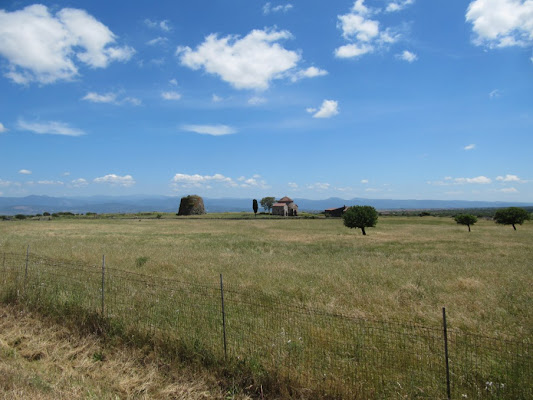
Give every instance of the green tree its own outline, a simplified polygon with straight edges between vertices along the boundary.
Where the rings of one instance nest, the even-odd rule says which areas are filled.
[[[457,224],[465,225],[468,227],[468,231],[471,232],[471,230],[470,226],[475,224],[477,221],[477,217],[473,215],[469,214],[460,214],[454,217],[454,219]]]
[[[366,235],[365,227],[375,227],[378,219],[378,213],[374,207],[368,206],[352,206],[347,209],[343,216],[344,224],[346,227],[353,228],[359,228],[362,230],[362,234]]]
[[[256,199],[253,199],[253,209],[255,217],[258,211],[258,203]]]
[[[530,216],[528,212],[522,208],[516,207],[510,207],[498,210],[497,210],[494,216],[494,221],[499,224],[508,225],[512,225],[514,230],[516,230],[516,224],[522,225],[524,221],[529,220]]]
[[[260,203],[263,208],[267,211],[270,212],[274,203],[275,203],[275,197],[265,197],[261,199]]]

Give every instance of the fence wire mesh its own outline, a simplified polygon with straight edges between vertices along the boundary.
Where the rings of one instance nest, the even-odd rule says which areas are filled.
[[[23,254],[1,253],[0,258],[1,265],[0,292],[2,299],[17,299],[33,307],[78,316],[98,315],[118,327],[126,337],[143,338],[178,356],[199,358],[205,363],[232,363],[248,370],[255,383],[267,386],[274,381],[289,391],[303,396],[346,399],[395,398],[447,399],[443,328],[408,323],[355,318],[284,304],[231,287],[224,288],[224,316],[221,299],[221,285],[203,285],[139,274],[98,264],[90,265]],[[533,399],[532,348],[530,341],[509,341],[448,329],[449,366],[451,398]]]

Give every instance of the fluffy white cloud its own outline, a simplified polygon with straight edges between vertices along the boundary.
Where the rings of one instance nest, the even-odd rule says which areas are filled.
[[[455,178],[454,181],[457,184],[489,184],[493,182],[490,178],[483,176],[477,176],[479,177],[469,178]]]
[[[225,125],[183,125],[181,128],[186,131],[188,131],[200,134],[205,134],[215,136],[220,136],[224,135],[233,134],[237,132],[237,130],[229,126]]]
[[[485,45],[491,48],[498,47],[521,46],[527,46],[533,42],[533,0],[475,0],[470,3],[466,15],[466,21],[472,23],[472,28],[475,34],[474,43],[477,45]]]
[[[177,100],[181,99],[181,94],[177,93],[179,92],[172,91],[168,91],[166,92],[162,92],[161,95],[163,99],[168,100]]]
[[[171,186],[177,189],[180,187],[186,188],[191,187],[209,187],[209,183],[222,183],[228,186],[234,187],[239,186],[233,179],[217,173],[211,176],[207,175],[202,175],[196,174],[192,175],[177,173],[172,179]]]
[[[223,101],[224,99],[221,97],[215,94],[213,94],[212,97],[212,102],[216,103],[219,102]]]
[[[99,183],[108,184],[114,186],[120,186],[127,187],[132,186],[136,183],[131,175],[119,176],[115,174],[109,174],[102,177],[95,178],[93,181],[95,183]]]
[[[338,102],[334,100],[324,100],[319,110],[313,108],[308,108],[306,111],[310,113],[314,113],[313,118],[330,118],[338,114],[339,114],[338,107]]]
[[[84,187],[88,185],[88,181],[87,180],[82,178],[79,178],[71,181],[71,186],[76,187]]]
[[[8,130],[1,122],[0,125],[0,133],[6,132]]]
[[[476,145],[474,144],[470,144],[466,146],[463,148],[466,152],[467,151],[475,149]]]
[[[281,79],[292,69],[296,66],[301,57],[298,52],[285,49],[278,42],[282,40],[291,38],[289,31],[266,30],[253,30],[243,38],[233,35],[220,38],[215,33],[206,37],[205,41],[194,50],[189,47],[178,47],[177,54],[182,65],[197,70],[202,68],[208,73],[217,75],[237,89],[253,89],[264,90],[268,88],[271,81],[275,79]]]
[[[48,134],[70,136],[80,136],[85,135],[85,132],[79,129],[71,127],[66,123],[58,121],[36,122],[28,122],[23,120],[19,120],[17,125],[19,129],[24,130],[30,131],[37,134]]]
[[[280,12],[286,13],[287,12],[293,8],[293,5],[289,3],[289,4],[282,5],[272,6],[270,2],[267,2],[263,7],[263,12],[266,16],[267,15],[271,13]]]
[[[517,182],[521,183],[525,182],[525,181],[521,179],[516,175],[514,175],[508,174],[504,176],[500,176],[496,177],[496,180],[502,182]]]
[[[407,62],[411,63],[417,60],[418,58],[418,56],[414,53],[411,52],[407,50],[404,50],[403,52],[397,55],[397,59],[398,58]]]
[[[95,92],[86,93],[88,94],[81,99],[84,100],[96,103],[115,103],[116,99],[116,94],[112,93],[103,94],[99,94]]]
[[[370,182],[366,179],[364,179],[360,181],[362,182],[360,183],[364,184],[368,184]]]
[[[394,0],[389,3],[385,9],[386,12],[397,12],[402,10],[408,6],[413,4],[415,0]]]
[[[32,173],[32,171],[24,169],[22,169],[17,172],[20,174],[27,175],[31,175]]]
[[[178,86],[178,81],[174,78],[170,80],[169,83],[173,86]]]
[[[168,40],[166,37],[158,37],[146,42],[146,44],[151,46],[160,45],[165,43],[169,41]]]
[[[8,12],[0,9],[0,54],[8,60],[8,70],[4,75],[18,84],[27,84],[31,82],[37,82],[47,84],[60,80],[69,80],[78,75],[78,67],[76,62],[81,62],[93,68],[106,68],[111,61],[128,61],[136,51],[132,48],[127,46],[121,47],[112,46],[116,41],[116,37],[110,29],[85,11],[79,9],[65,8],[53,15],[49,12],[47,6],[35,4],[18,11]]]
[[[372,19],[372,16],[380,13],[381,9],[371,9],[364,4],[364,0],[356,0],[350,12],[342,15],[338,15],[338,20],[337,27],[341,29],[343,38],[350,42],[335,49],[335,56],[338,58],[353,58],[374,52],[378,48],[382,48],[388,45],[395,43],[400,39],[400,35],[396,33],[390,28],[381,29],[379,20]],[[402,1],[394,1],[388,5],[390,11],[397,11],[411,3]],[[396,6],[397,10],[393,10]]]
[[[329,73],[325,70],[313,66],[306,69],[297,71],[292,75],[291,79],[293,82],[306,78],[312,78],[317,77],[324,76],[328,74]]]

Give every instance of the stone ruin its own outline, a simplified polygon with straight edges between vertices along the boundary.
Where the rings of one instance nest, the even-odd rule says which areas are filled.
[[[190,195],[182,198],[179,207],[178,216],[187,215],[201,215],[206,213],[202,197],[195,195]]]

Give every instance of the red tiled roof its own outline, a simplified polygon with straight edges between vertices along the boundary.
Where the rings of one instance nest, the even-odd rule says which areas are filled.
[[[286,196],[284,197],[278,201],[280,203],[293,202],[293,200]]]

